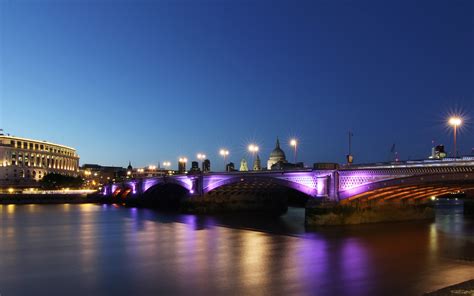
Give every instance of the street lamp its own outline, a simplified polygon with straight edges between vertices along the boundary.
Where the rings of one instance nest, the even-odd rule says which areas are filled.
[[[172,164],[168,161],[164,161],[163,164],[163,166],[167,171],[171,165]],[[170,174],[170,172],[166,172],[169,174]]]
[[[227,162],[227,157],[229,154],[229,150],[225,149],[220,149],[220,151],[219,152],[222,157],[223,155],[224,161],[225,171],[227,170],[227,166],[226,168]]]
[[[450,117],[448,122],[452,127],[453,125],[454,135],[454,155],[456,161],[457,155],[457,142],[456,144],[457,129],[462,123],[462,118],[461,118],[458,116],[453,116],[451,117]]]
[[[179,162],[178,169],[179,173],[184,173],[186,172],[186,168],[187,158],[183,157],[181,157],[180,159],[179,157]]]
[[[258,146],[254,144],[250,144],[248,147],[249,152],[252,154],[252,163],[256,162],[255,161],[255,154],[259,151],[259,147]]]
[[[206,155],[201,153],[199,153],[198,152],[197,157],[201,162],[202,172],[204,172],[204,169],[203,162],[206,158]]]
[[[296,139],[291,139],[290,142],[290,146],[292,146],[294,150],[294,162],[296,165],[297,157],[297,149],[298,143]]]

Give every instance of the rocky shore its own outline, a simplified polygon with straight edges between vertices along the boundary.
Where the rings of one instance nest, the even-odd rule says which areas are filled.
[[[342,225],[359,224],[402,221],[417,220],[432,220],[435,216],[435,210],[429,205],[411,205],[407,206],[395,205],[384,205],[360,207],[355,207],[348,205],[343,205],[333,202],[327,202],[311,201],[306,205],[305,222],[306,226],[321,226]]]

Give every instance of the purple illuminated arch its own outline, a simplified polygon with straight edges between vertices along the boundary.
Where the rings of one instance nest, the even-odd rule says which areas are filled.
[[[299,183],[271,176],[249,175],[214,175],[209,177],[204,186],[204,193],[208,193],[216,189],[229,185],[247,182],[258,181],[267,181],[281,186],[290,188],[303,193],[309,196],[316,196],[318,192],[318,189],[321,190],[325,189],[324,185],[320,184],[315,185],[309,184]]]
[[[193,192],[193,183],[191,179],[186,176],[181,176],[177,177],[172,177],[158,178],[148,179],[144,180],[142,187],[143,189],[143,193],[149,192],[151,190],[158,187],[159,186],[163,186],[167,184],[172,184],[177,185],[185,189],[189,192]]]
[[[436,183],[459,183],[468,186],[472,186],[474,183],[474,173],[441,173],[439,174],[428,174],[405,177],[389,179],[364,184],[348,189],[339,192],[339,199],[344,200],[357,195],[375,190],[393,186],[407,186],[405,185],[429,186]]]

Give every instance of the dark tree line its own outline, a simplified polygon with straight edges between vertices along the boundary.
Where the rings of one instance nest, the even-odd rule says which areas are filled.
[[[84,183],[84,181],[81,177],[77,177],[67,176],[55,173],[50,173],[43,177],[40,182],[41,187],[45,189],[54,189],[69,188],[74,189],[82,187]]]

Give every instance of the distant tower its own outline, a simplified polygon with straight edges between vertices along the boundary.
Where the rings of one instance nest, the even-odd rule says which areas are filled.
[[[186,162],[184,161],[179,161],[178,164],[178,173],[183,174],[186,172]]]
[[[240,168],[239,170],[242,171],[248,171],[248,165],[246,159],[243,158],[241,161]]]
[[[200,171],[199,167],[199,163],[196,161],[192,161],[191,166],[191,171],[194,172],[198,172]]]
[[[253,164],[253,170],[256,171],[260,171],[261,169],[261,162],[258,154],[257,154]]]
[[[211,168],[211,164],[209,159],[207,159],[203,161],[202,166],[202,171],[205,172],[210,172]]]
[[[128,177],[132,177],[131,176],[133,172],[133,168],[131,164],[131,161],[129,161],[129,164],[127,168],[127,172],[126,173]]]

